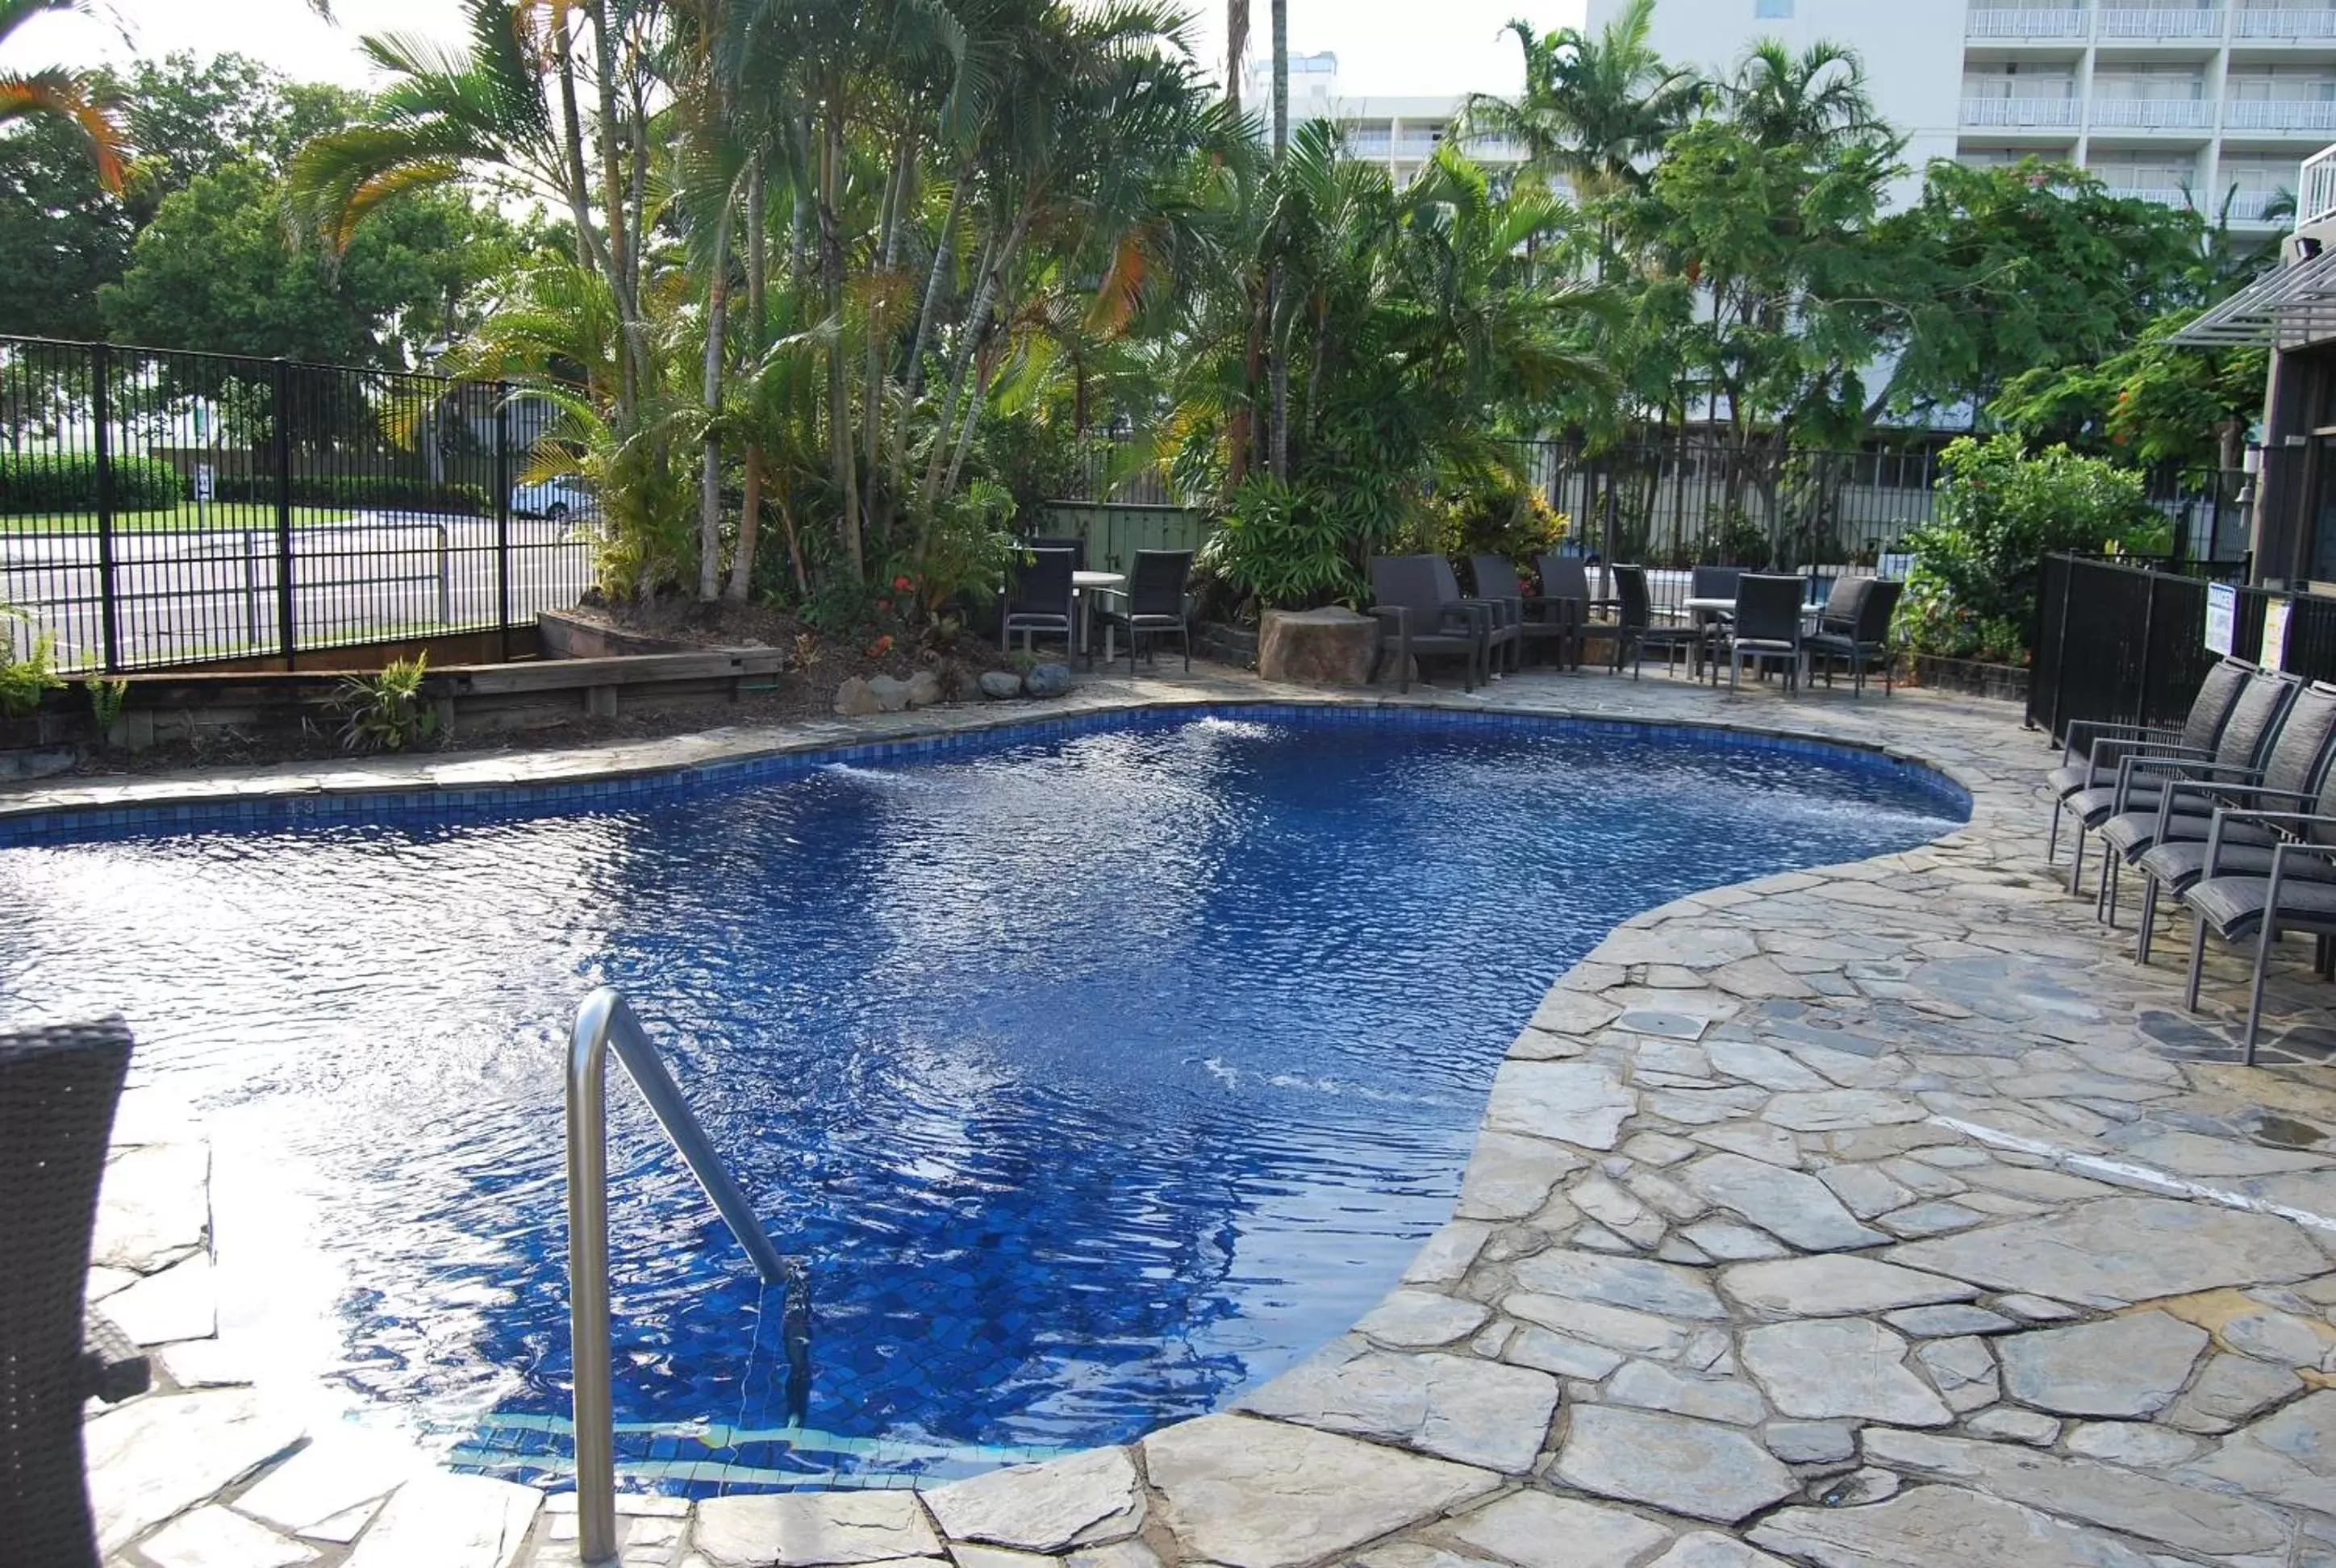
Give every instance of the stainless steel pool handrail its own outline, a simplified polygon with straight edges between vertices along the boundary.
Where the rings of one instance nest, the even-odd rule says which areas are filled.
[[[618,1562],[614,1505],[614,1445],[608,1238],[605,1067],[610,1047],[706,1194],[750,1257],[765,1284],[781,1282],[788,1270],[682,1097],[635,1014],[616,989],[603,986],[590,993],[579,1008],[568,1057],[566,1090],[569,1283],[573,1371],[572,1403],[579,1515],[579,1554],[586,1568],[608,1568]]]

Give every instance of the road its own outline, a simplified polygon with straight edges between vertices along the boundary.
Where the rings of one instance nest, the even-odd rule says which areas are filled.
[[[404,513],[361,513],[345,521],[299,526],[292,534],[292,622],[300,648],[493,627],[499,623],[496,525],[492,519]],[[125,531],[115,535],[113,583],[120,667],[128,669],[276,653],[280,648],[277,538],[271,529]],[[103,601],[96,533],[0,531],[0,599],[33,618],[12,631],[20,649],[41,631],[55,636],[57,663],[69,671],[103,666]],[[511,609],[514,623],[529,622],[538,609],[569,607],[592,579],[592,544],[555,521],[514,518],[510,524]]]

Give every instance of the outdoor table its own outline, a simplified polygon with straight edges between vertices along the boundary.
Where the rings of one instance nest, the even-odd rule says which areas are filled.
[[[1096,596],[1124,589],[1128,579],[1124,573],[1083,570],[1073,572],[1073,585],[1079,609],[1079,648],[1092,662],[1091,630],[1093,602]],[[1114,657],[1115,628],[1107,625],[1105,663],[1110,664]]]

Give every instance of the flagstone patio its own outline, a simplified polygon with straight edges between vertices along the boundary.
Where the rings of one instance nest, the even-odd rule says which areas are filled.
[[[1528,674],[1475,698],[1421,691],[1418,702],[1731,724],[1883,745],[1937,765],[1972,793],[1971,825],[1911,852],[1706,891],[1629,920],[1552,989],[1501,1067],[1453,1220],[1424,1245],[1402,1285],[1341,1339],[1222,1414],[1165,1428],[1137,1444],[931,1490],[622,1501],[625,1563],[721,1568],[776,1564],[1025,1565],[1430,1568],[1725,1568],[1778,1563],[1991,1568],[2336,1568],[2336,1019],[2297,961],[2273,986],[2265,1068],[2236,1066],[2240,965],[2217,955],[2198,1017],[2183,1012],[2175,968],[2142,969],[2043,866],[2045,745],[2008,710],[1922,696],[1721,696],[1680,681]],[[573,1498],[439,1470],[405,1446],[310,1424],[256,1376],[209,1270],[237,1222],[204,1198],[202,1135],[135,1089],[126,1102],[92,1288],[134,1336],[161,1347],[162,1387],[89,1423],[93,1483],[112,1563],[494,1568],[575,1563]],[[746,752],[999,720],[997,706],[561,754],[54,791],[2,808],[272,788],[346,790],[673,766]],[[1217,677],[1083,684],[1067,707],[1296,695]]]

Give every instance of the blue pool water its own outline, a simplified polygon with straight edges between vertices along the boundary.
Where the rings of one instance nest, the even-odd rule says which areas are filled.
[[[807,1261],[803,1290],[765,1292],[627,1086],[612,1085],[611,1181],[620,1460],[637,1483],[705,1493],[726,1485],[895,1484],[1115,1439],[1214,1407],[1336,1335],[1386,1290],[1449,1209],[1494,1066],[1548,984],[1622,918],[1698,888],[1913,845],[1963,817],[1957,792],[1918,770],[1816,748],[1533,723],[1259,711],[1231,717],[1131,716],[838,762],[794,760],[514,803],[341,803],[323,823],[257,803],[200,833],[135,820],[0,851],[0,1021],[122,1009],[139,1031],[145,1073],[193,1096],[224,1147],[263,1149],[304,1211],[337,1281],[330,1375],[368,1396],[421,1411],[477,1468],[534,1479],[560,1471],[567,1369],[559,1062],[575,1002],[599,979],[626,991],[782,1250]]]

